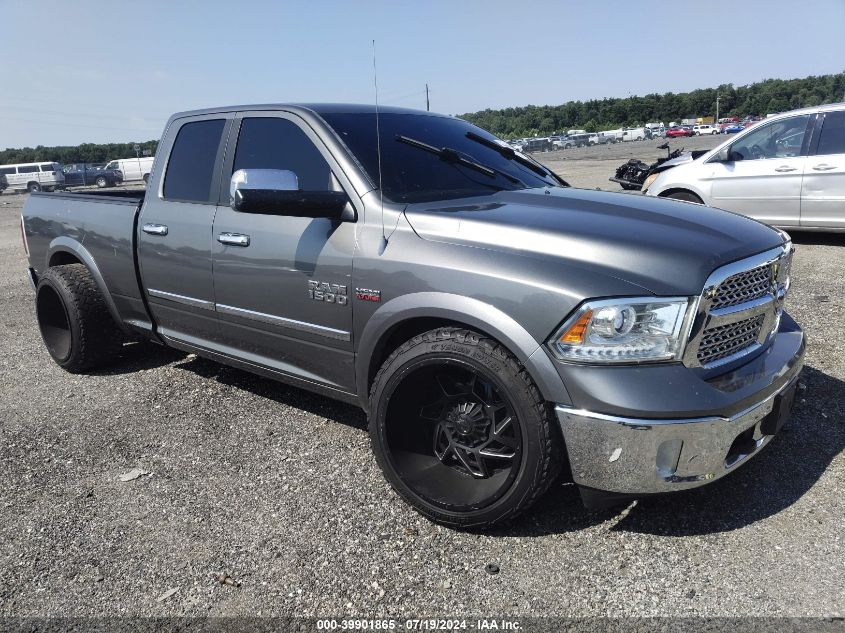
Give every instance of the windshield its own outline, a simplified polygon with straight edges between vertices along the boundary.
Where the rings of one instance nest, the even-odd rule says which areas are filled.
[[[504,153],[473,139],[473,135],[499,145],[498,139],[487,132],[462,120],[448,117],[418,114],[383,113],[379,115],[383,193],[386,200],[403,203],[427,202],[483,195],[499,191],[560,185],[551,175],[542,175],[524,163],[526,159],[515,160]],[[376,185],[379,180],[375,113],[326,113],[320,115],[337,133]],[[421,147],[421,143],[440,150],[447,147],[463,160],[455,160],[452,153],[436,153]]]

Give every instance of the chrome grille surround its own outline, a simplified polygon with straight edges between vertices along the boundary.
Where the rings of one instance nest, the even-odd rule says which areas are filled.
[[[709,276],[699,300],[683,359],[684,365],[709,369],[731,362],[764,346],[777,329],[789,285],[789,271],[793,248],[788,240],[782,246],[719,268]]]

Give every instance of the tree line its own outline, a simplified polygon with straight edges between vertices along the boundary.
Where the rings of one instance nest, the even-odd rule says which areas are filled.
[[[609,98],[567,102],[561,105],[516,107],[496,110],[490,109],[459,116],[503,138],[516,138],[551,135],[571,129],[584,129],[590,132],[627,126],[631,127],[643,125],[648,122],[669,122],[688,118],[715,116],[717,95],[719,99],[719,116],[758,116],[845,100],[845,73],[811,76],[801,79],[770,79],[740,87],[729,84],[682,93],[651,94],[624,98]]]
[[[82,163],[104,163],[110,160],[135,157],[134,143],[116,143],[100,144],[86,143],[76,146],[59,146],[51,147],[39,146],[32,148],[7,149],[0,152],[0,164],[10,164],[36,162],[57,162],[61,164]],[[139,154],[143,157],[148,150],[150,157],[154,155],[158,144],[157,139],[139,143]]]
[[[572,129],[595,131],[662,121],[666,124],[686,118],[715,115],[718,95],[720,116],[763,116],[767,114],[845,100],[845,71],[843,73],[785,80],[769,79],[757,83],[736,87],[732,84],[680,93],[651,94],[624,98],[609,98],[567,102],[556,106],[528,106],[467,113],[461,117],[503,138],[515,138],[550,135]],[[9,149],[0,151],[0,164],[51,161],[63,164],[76,163],[102,163],[113,159],[135,157],[134,143],[119,143],[99,144],[87,143],[82,145]],[[139,143],[142,154],[147,150],[154,156],[158,143],[157,139]]]

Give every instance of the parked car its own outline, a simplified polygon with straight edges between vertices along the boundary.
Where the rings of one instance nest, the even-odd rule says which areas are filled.
[[[641,127],[635,128],[623,128],[622,141],[641,141],[646,139],[646,133],[645,128]]]
[[[709,124],[702,124],[693,126],[693,133],[696,135],[713,135],[718,133],[718,129],[715,125]]]
[[[126,182],[143,180],[145,183],[148,181],[154,160],[154,157],[144,157],[140,158],[119,159],[109,161],[105,167],[105,169],[113,170],[121,172],[123,181]]]
[[[667,138],[686,137],[693,136],[693,130],[678,126],[673,126],[666,130],[665,135]]]
[[[568,136],[562,139],[559,143],[558,148],[567,149],[578,147],[585,147],[591,145],[590,140],[591,134],[587,133],[581,133]]]
[[[403,499],[431,520],[455,526],[489,526],[512,518],[541,498],[567,463],[586,503],[595,506],[634,496],[694,488],[728,475],[764,447],[787,420],[804,354],[804,334],[783,309],[793,248],[786,233],[731,213],[666,200],[567,187],[559,177],[528,157],[505,149],[494,136],[458,118],[400,109],[380,108],[381,153],[372,152],[377,113],[373,106],[261,106],[188,111],[169,118],[147,192],[38,193],[30,196],[21,213],[29,276],[35,286],[35,314],[48,352],[59,366],[76,373],[104,365],[117,352],[124,335],[147,339],[362,406],[368,414],[371,444],[385,477]]]
[[[657,175],[647,188],[647,195],[675,198],[727,209],[779,227],[807,230],[845,230],[845,128],[845,103],[827,106],[803,109],[776,115],[760,122],[694,160],[668,169]]]
[[[36,192],[44,190],[51,191],[64,185],[64,177],[59,164],[54,162],[31,163],[0,165],[0,174],[6,176],[8,187],[13,190]]]
[[[122,183],[123,177],[120,171],[112,169],[107,169],[100,167],[96,167],[91,164],[84,163],[80,164],[71,164],[63,166],[62,170],[65,180],[64,187],[93,185],[97,185],[99,188],[112,187]]]
[[[0,193],[1,193],[8,188],[8,182],[6,177],[4,174],[0,173]]]
[[[722,130],[722,134],[732,134],[740,132],[744,130],[746,126],[741,123],[730,123],[725,126]]]
[[[542,152],[551,151],[554,147],[550,139],[546,138],[532,138],[526,140],[522,151],[527,152]]]

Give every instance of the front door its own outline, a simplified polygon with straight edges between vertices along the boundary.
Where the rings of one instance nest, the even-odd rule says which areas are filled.
[[[713,170],[711,174],[712,186],[711,192],[712,206],[729,210],[778,226],[799,226],[801,187],[805,161],[804,142],[812,115],[801,115],[762,124],[738,139],[729,147],[729,161],[709,163]]]
[[[801,207],[801,226],[817,228],[845,228],[845,111],[825,112],[817,122],[816,127],[820,129],[816,146],[811,149],[804,174]]]
[[[207,115],[200,117],[192,117],[180,125],[179,120],[172,124],[177,130],[166,135],[170,139],[176,138],[171,147],[160,148],[162,155],[168,157],[165,169],[157,171],[148,189],[138,226],[139,258],[142,279],[152,315],[161,334],[167,337],[203,346],[214,340],[217,330],[212,275],[212,228],[219,188],[219,177],[223,156],[223,140],[228,121],[225,115]]]
[[[350,285],[356,224],[325,219],[237,212],[222,204],[218,209],[213,228],[213,262],[216,303],[224,352],[312,383],[319,383],[348,391],[354,391],[354,371],[352,347],[352,289]],[[236,149],[224,167],[223,182],[228,181],[234,171],[241,169],[277,169],[295,172],[301,190],[325,191],[342,189],[339,169],[318,137],[295,116],[280,112],[266,113],[241,113],[232,130],[230,146],[237,137]]]

